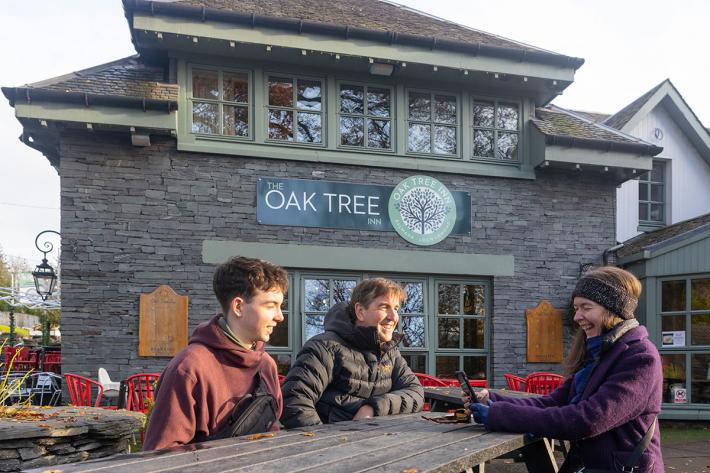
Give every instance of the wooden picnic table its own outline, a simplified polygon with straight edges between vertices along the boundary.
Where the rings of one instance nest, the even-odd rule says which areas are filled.
[[[529,440],[520,434],[486,432],[479,424],[442,424],[423,419],[423,415],[438,415],[427,413],[414,414],[382,417],[295,429],[267,434],[218,440],[168,449],[114,457],[106,460],[61,465],[62,473],[100,471],[109,473],[170,471],[191,472],[248,472],[271,473],[306,472],[312,473],[351,472],[429,472],[456,473],[475,470],[482,471],[485,462],[522,447],[530,472],[554,473],[556,469],[548,444],[541,440]],[[44,469],[32,470],[39,473]]]
[[[451,409],[463,407],[462,392],[461,387],[424,387],[424,392],[425,398],[430,404],[430,410],[433,412],[445,412]],[[490,392],[497,393],[512,397],[535,397],[540,395],[525,392],[497,389],[488,389]],[[476,391],[480,391],[480,389],[473,389]]]

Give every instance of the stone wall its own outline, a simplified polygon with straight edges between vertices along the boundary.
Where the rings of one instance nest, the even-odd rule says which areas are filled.
[[[4,418],[0,417],[0,472],[11,472],[105,457],[119,453],[128,453],[129,442],[136,440],[145,416],[140,413],[124,411],[113,411],[97,408],[62,407],[58,408],[41,408],[31,407],[23,409],[18,417]]]
[[[565,307],[582,263],[599,263],[603,250],[614,245],[614,210],[615,184],[601,175],[542,170],[535,181],[430,173],[450,189],[472,193],[472,234],[452,236],[432,247],[419,250],[394,233],[351,230],[264,226],[256,224],[256,183],[258,176],[311,179],[313,171],[324,171],[326,180],[387,185],[395,185],[414,171],[178,152],[174,139],[154,137],[151,148],[133,148],[125,135],[94,134],[65,135],[61,141],[62,271],[62,321],[64,370],[94,377],[99,366],[107,367],[113,378],[123,378],[136,372],[161,370],[168,359],[137,357],[139,293],[152,292],[159,284],[169,284],[177,293],[189,295],[189,330],[218,310],[210,287],[214,266],[202,263],[202,242],[207,239],[337,246],[362,246],[412,250],[515,255],[515,276],[494,278],[492,370],[497,387],[504,383],[503,373],[558,369],[558,365],[527,364],[524,310],[547,298],[557,307]]]

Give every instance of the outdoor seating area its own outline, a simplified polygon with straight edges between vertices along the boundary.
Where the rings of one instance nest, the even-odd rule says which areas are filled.
[[[424,373],[414,373],[424,387],[434,387],[438,386],[443,387],[460,387],[460,383],[458,379],[450,378],[440,378]],[[469,382],[473,388],[487,388],[488,386],[487,380],[483,379],[470,379]]]
[[[544,395],[548,394],[561,385],[564,381],[564,376],[555,373],[541,372],[532,372],[524,378],[510,373],[505,373],[506,384],[508,390],[525,392]]]
[[[5,367],[12,366],[12,371],[24,372],[35,371],[52,372],[57,374],[61,374],[61,351],[53,347],[36,347],[32,348],[23,346],[15,347],[5,346],[2,354]]]

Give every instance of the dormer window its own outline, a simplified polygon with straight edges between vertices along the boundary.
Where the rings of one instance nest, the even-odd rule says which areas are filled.
[[[191,76],[192,133],[210,135],[222,135],[238,137],[250,137],[250,80],[248,72],[193,68]]]
[[[520,123],[520,116],[518,104],[495,100],[488,100],[474,99],[473,104],[473,159],[488,159],[506,161],[518,161],[518,150]]]
[[[302,143],[323,144],[323,82],[319,79],[310,79],[275,76],[268,76],[268,140]]]

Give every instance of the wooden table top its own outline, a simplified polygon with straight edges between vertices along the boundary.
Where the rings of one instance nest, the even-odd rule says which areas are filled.
[[[460,387],[424,387],[424,392],[426,400],[434,400],[443,401],[449,404],[454,405],[463,406],[462,391]],[[535,397],[540,395],[524,392],[499,389],[487,389],[491,392],[511,397]],[[475,391],[479,391],[481,390],[476,388]]]
[[[351,472],[426,472],[457,473],[522,447],[527,443],[523,434],[485,432],[482,426],[473,424],[441,424],[426,420],[422,416],[441,416],[435,413],[420,413],[407,415],[390,416],[282,431],[271,434],[225,439],[163,450],[118,456],[108,460],[60,465],[62,473],[103,471],[108,473],[170,471],[193,472],[253,472],[266,473],[307,472],[312,473]],[[34,471],[38,472],[48,470],[43,468]]]

